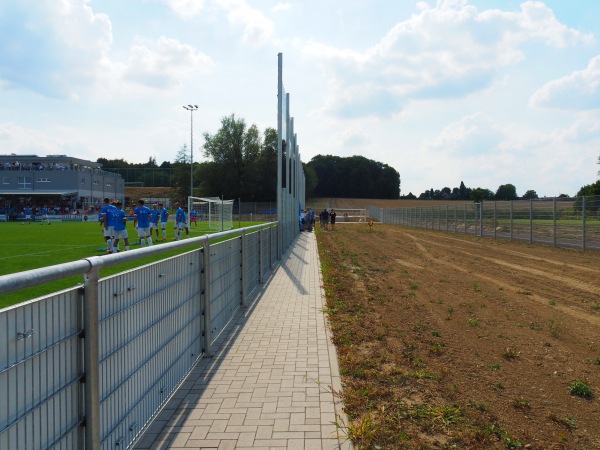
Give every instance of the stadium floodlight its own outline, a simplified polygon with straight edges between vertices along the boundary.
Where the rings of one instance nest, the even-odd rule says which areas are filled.
[[[184,109],[190,111],[191,125],[190,138],[191,142],[190,151],[190,196],[193,196],[193,112],[199,109],[197,105],[189,105],[187,106],[183,106]]]

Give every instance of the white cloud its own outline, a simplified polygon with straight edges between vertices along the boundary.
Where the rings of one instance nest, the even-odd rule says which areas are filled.
[[[591,59],[586,69],[579,71],[575,71],[569,75],[547,83],[532,96],[530,102],[532,106],[544,107],[568,110],[593,109],[600,109],[600,55]]]
[[[31,128],[26,128],[14,123],[0,123],[0,147],[10,149],[10,153],[23,154],[36,154],[39,156],[44,156],[48,154],[68,154],[69,151],[72,155],[79,154],[81,148],[81,143],[73,139],[71,130],[62,129],[57,131],[57,133],[48,134],[47,132]],[[70,136],[68,139],[63,136]],[[58,138],[55,135],[62,136]]]
[[[271,11],[275,12],[284,11],[290,10],[292,8],[292,4],[290,3],[285,2],[280,2],[271,8]]]
[[[444,128],[437,138],[425,145],[431,150],[440,150],[446,153],[452,153],[454,157],[469,156],[477,154],[489,155],[497,152],[498,147],[504,136],[502,131],[493,122],[492,118],[480,112],[477,112],[448,125]]]
[[[204,8],[204,0],[165,0],[166,4],[171,8],[176,15],[182,19],[187,20],[191,19],[200,14]]]
[[[112,44],[112,31],[110,19],[104,14],[94,13],[86,0],[23,0],[15,1],[9,0],[0,3],[0,28],[9,39],[0,39],[0,85],[7,89],[19,89],[30,90],[42,95],[52,97],[67,97],[76,98],[81,87],[91,84],[100,76],[107,60],[107,56]]]
[[[215,4],[221,7],[227,12],[229,22],[235,25],[240,25],[244,27],[243,42],[253,46],[261,46],[268,42],[274,34],[274,27],[272,22],[260,11],[250,7],[245,0],[218,0]]]
[[[330,111],[342,117],[373,116],[387,117],[400,112],[408,102],[421,99],[463,97],[491,86],[499,70],[525,60],[524,44],[539,42],[552,47],[562,47],[582,42],[590,42],[592,38],[561,24],[544,3],[528,1],[522,4],[520,11],[508,12],[492,9],[482,11],[462,0],[446,0],[437,2],[436,7],[428,7],[423,3],[418,4],[419,12],[394,26],[377,44],[362,52],[338,49],[311,42],[304,46],[303,51],[312,58],[322,61],[335,88],[326,100]]]
[[[190,45],[181,43],[177,40],[162,36],[154,42],[142,42],[133,46],[123,75],[125,80],[141,85],[157,89],[166,89],[183,85],[183,81],[190,78],[195,74],[209,72],[213,66],[213,62],[210,57],[199,52]]]

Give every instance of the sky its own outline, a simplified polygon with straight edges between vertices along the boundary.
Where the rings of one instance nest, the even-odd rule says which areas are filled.
[[[191,115],[182,105],[199,105],[193,116],[194,161],[203,161],[203,133],[216,134],[223,118],[232,114],[261,130],[277,127],[277,54],[283,54],[283,77],[302,160],[307,162],[316,155],[363,156],[394,167],[401,175],[401,195],[461,185],[497,190],[500,185],[513,183],[519,196],[532,189],[540,196],[575,195],[580,188],[598,180],[600,145],[600,1],[429,0],[425,1],[391,0],[1,0],[0,5],[0,154],[66,155],[90,160],[122,158],[129,162],[174,161],[181,146],[190,145]]]

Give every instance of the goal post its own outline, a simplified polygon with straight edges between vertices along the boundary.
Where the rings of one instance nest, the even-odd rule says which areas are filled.
[[[233,200],[224,200],[217,197],[193,197],[191,195],[188,199],[188,219],[190,230],[198,228],[199,231],[214,232],[229,230],[233,228]]]
[[[336,223],[363,223],[367,222],[366,217],[367,217],[367,213],[366,209],[336,209]]]

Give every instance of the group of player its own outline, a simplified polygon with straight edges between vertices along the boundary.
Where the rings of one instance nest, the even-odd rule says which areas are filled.
[[[133,213],[134,227],[139,238],[141,247],[153,246],[153,230],[156,234],[156,241],[167,241],[167,222],[170,214],[163,203],[153,204],[151,209],[145,206],[145,200],[139,199]],[[128,219],[127,213],[123,209],[122,201],[111,202],[109,198],[105,198],[98,219],[103,227],[103,232],[107,253],[114,253],[119,252],[119,243],[122,238],[125,245],[125,250],[129,250],[129,239],[126,226]],[[175,217],[175,240],[182,239],[184,230],[189,239],[189,229],[187,223],[187,213],[180,207],[179,203],[175,203],[176,210]],[[158,239],[160,231],[162,231],[162,239]]]

